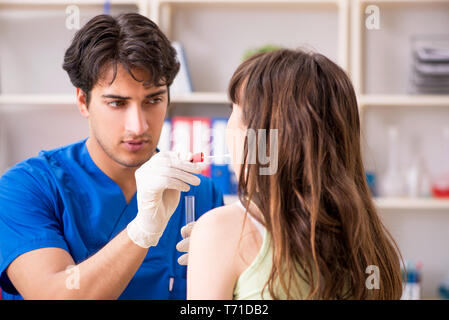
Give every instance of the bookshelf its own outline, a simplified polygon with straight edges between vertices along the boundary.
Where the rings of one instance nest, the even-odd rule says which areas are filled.
[[[395,6],[403,6],[408,4],[421,5],[432,3],[448,4],[448,0],[436,0],[432,1],[424,0],[376,0],[372,1],[364,0],[347,1],[343,0],[218,0],[111,0],[111,7],[130,6],[135,6],[140,13],[150,17],[170,34],[172,30],[172,12],[178,6],[212,7],[217,6],[219,11],[224,6],[228,7],[239,6],[269,6],[269,8],[281,8],[285,6],[294,10],[300,10],[305,7],[322,8],[331,8],[337,12],[338,38],[337,59],[340,65],[350,73],[357,93],[362,117],[366,108],[400,108],[400,112],[407,112],[408,107],[435,107],[443,109],[449,107],[449,95],[375,94],[366,93],[363,86],[364,71],[364,52],[363,48],[364,38],[363,28],[364,10],[367,5],[372,4]],[[7,113],[23,110],[29,107],[34,109],[54,107],[62,108],[75,105],[75,97],[71,94],[11,94],[5,93],[0,95],[0,111]],[[22,10],[32,10],[38,7],[61,7],[69,5],[92,6],[100,8],[105,2],[100,0],[80,0],[76,1],[62,0],[0,0],[0,11],[12,8]],[[175,96],[171,99],[173,104],[198,105],[222,104],[226,105],[230,103],[226,93],[218,91],[196,91],[191,93]],[[412,208],[416,205],[421,208],[446,207],[438,200],[432,199],[412,201],[402,198],[391,200],[380,201],[380,208]]]
[[[370,53],[366,47],[367,43],[367,38],[377,31],[367,32],[364,26],[365,9],[369,5],[378,5],[380,9],[381,27],[382,29],[382,15],[392,10],[405,10],[406,6],[410,6],[415,10],[422,8],[429,8],[429,5],[437,4],[439,9],[443,8],[447,5],[446,9],[449,10],[449,1],[443,0],[430,1],[424,0],[376,0],[372,1],[364,0],[354,0],[351,4],[351,62],[350,73],[358,99],[362,124],[362,131],[368,120],[368,110],[372,112],[385,110],[390,113],[395,112],[407,116],[408,112],[415,112],[420,111],[424,113],[428,110],[439,112],[443,112],[449,108],[449,95],[436,95],[408,94],[403,92],[393,93],[371,92],[367,86],[367,73],[368,61],[367,57]],[[448,202],[444,200],[429,198],[419,198],[415,199],[403,198],[376,198],[376,203],[379,209],[388,211],[395,210],[431,210],[440,209],[449,210]],[[386,21],[387,28],[393,28],[390,21]]]
[[[361,0],[347,1],[333,0],[213,0],[111,0],[111,7],[128,6],[132,5],[137,7],[138,12],[151,18],[169,33],[171,33],[172,11],[178,6],[214,7],[219,6],[217,10],[223,7],[242,6],[255,6],[264,5],[275,9],[286,5],[293,9],[300,10],[305,7],[330,8],[337,11],[338,19],[338,58],[339,64],[350,72],[357,94],[362,117],[364,111],[368,108],[401,108],[401,112],[407,112],[408,107],[432,107],[445,108],[449,107],[449,95],[420,95],[398,94],[368,94],[364,92],[363,83],[364,72],[363,63],[363,43],[364,39],[363,28],[364,9],[369,4],[387,4],[393,6],[401,6],[409,4],[442,3],[449,3],[445,0],[437,0],[433,1],[423,0],[377,0],[373,1]],[[74,106],[75,101],[74,94],[10,94],[0,94],[0,110],[7,113],[22,110],[28,106],[34,109],[41,108]],[[70,5],[89,6],[101,7],[105,1],[97,0],[80,0],[76,1],[62,0],[0,0],[0,11],[11,8],[25,10],[32,10],[40,6],[59,7]],[[193,104],[198,105],[221,104],[225,105],[230,103],[225,92],[217,92],[196,91],[191,93],[175,96],[171,99],[173,104]],[[400,199],[396,199],[392,208],[412,207],[416,202]],[[420,207],[432,207],[432,201],[438,204],[438,200],[425,200]],[[350,34],[349,24],[353,25]],[[381,203],[391,203],[389,200]]]
[[[405,84],[408,80],[408,73],[410,65],[410,56],[406,55],[411,37],[416,34],[440,34],[449,29],[449,1],[441,0],[434,1],[430,0],[353,0],[351,4],[351,45],[350,52],[351,58],[350,73],[358,98],[362,128],[362,135],[366,135],[368,142],[363,147],[365,164],[371,162],[378,168],[382,167],[382,158],[386,150],[381,145],[386,143],[381,131],[386,129],[386,125],[396,124],[408,138],[408,143],[416,146],[417,142],[410,138],[414,133],[424,129],[421,144],[432,169],[442,165],[437,160],[435,154],[442,155],[437,149],[441,149],[439,134],[435,128],[447,121],[449,113],[449,95],[410,94]],[[437,298],[438,294],[437,289],[448,270],[449,260],[445,256],[446,249],[444,243],[448,241],[449,203],[448,199],[424,198],[401,198],[374,198],[375,203],[382,221],[398,244],[403,258],[423,262],[422,299]],[[367,30],[364,25],[366,15],[365,11],[368,5],[378,6],[380,13],[380,30]],[[405,154],[402,147],[400,154]],[[406,124],[407,128],[400,126]],[[379,141],[376,146],[375,140]]]

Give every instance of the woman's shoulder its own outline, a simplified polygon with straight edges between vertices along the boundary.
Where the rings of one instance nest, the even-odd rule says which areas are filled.
[[[244,215],[240,207],[236,203],[227,205],[215,208],[209,211],[204,214],[196,221],[193,229],[199,232],[204,232],[208,233],[213,234],[215,239],[220,236],[229,238],[234,233],[240,233],[243,222]]]
[[[232,220],[242,218],[242,210],[236,201],[235,203],[230,204],[218,207],[211,210],[202,215],[197,221],[206,221],[205,223],[227,222],[228,220]]]
[[[256,248],[260,245],[262,238],[253,223],[246,217],[245,211],[237,202],[232,204],[215,208],[202,215],[194,224],[192,232],[192,238],[201,239],[215,245],[218,250],[246,250],[248,241],[255,242]]]
[[[192,231],[192,240],[196,242],[202,242],[206,241],[209,243],[202,246],[213,247],[215,252],[220,252],[221,255],[226,255],[233,263],[237,274],[240,274],[251,262],[254,259],[261,247],[263,239],[256,227],[246,216],[245,212],[238,203],[235,203],[213,209],[201,216],[195,224]]]

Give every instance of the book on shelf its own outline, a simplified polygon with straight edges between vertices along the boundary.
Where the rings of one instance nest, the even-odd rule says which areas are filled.
[[[178,73],[170,87],[170,93],[173,95],[182,95],[187,94],[193,92],[193,87],[188,66],[186,57],[183,45],[179,42],[172,42],[172,45],[175,49],[177,53],[177,58],[180,64],[180,68]]]
[[[225,195],[233,194],[237,194],[237,187],[235,175],[230,163],[229,158],[219,157],[213,159],[211,165],[211,177],[215,183]],[[212,118],[211,122],[212,138],[211,145],[212,155],[220,156],[221,155],[230,154],[226,145],[226,129],[228,118]]]
[[[441,36],[424,35],[422,36],[416,36],[412,38],[412,51],[411,82],[411,89],[412,93],[431,94],[445,94],[449,93],[449,35]]]
[[[191,153],[203,152],[205,156],[210,156],[210,140],[211,136],[210,131],[210,118],[204,117],[182,117],[178,116],[172,118],[172,131],[173,139],[172,150],[182,152],[193,152]],[[210,166],[206,166],[202,172],[203,175],[210,177]]]

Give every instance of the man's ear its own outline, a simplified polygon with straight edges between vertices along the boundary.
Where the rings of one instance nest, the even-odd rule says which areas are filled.
[[[78,88],[76,88],[76,98],[77,106],[80,112],[83,117],[87,118],[89,117],[89,113],[87,103],[87,95],[82,89]]]

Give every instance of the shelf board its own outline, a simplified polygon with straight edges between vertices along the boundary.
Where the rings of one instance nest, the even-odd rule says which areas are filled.
[[[375,198],[374,200],[376,204],[379,209],[402,209],[411,210],[409,209],[418,210],[439,210],[443,209],[445,210],[449,210],[449,199],[423,198]]]
[[[443,210],[449,210],[449,199],[422,198],[374,198],[374,202],[379,210]],[[238,201],[238,197],[235,195],[224,195],[224,201],[226,205]]]
[[[68,94],[4,94],[0,96],[0,105],[72,105],[76,103],[75,96]],[[172,103],[188,103],[211,104],[229,104],[231,103],[225,93],[201,92],[196,92],[183,95],[174,95],[170,98]]]
[[[363,95],[358,97],[358,102],[361,107],[449,107],[449,95]],[[70,94],[0,94],[0,105],[71,105],[75,104],[75,96]],[[176,103],[218,104],[230,104],[231,102],[228,98],[226,93],[220,92],[193,92],[188,94],[178,95],[172,95],[171,102]]]
[[[168,4],[318,4],[316,5],[325,4],[339,4],[342,0],[159,0],[159,3],[163,4],[167,3]]]
[[[74,105],[76,102],[75,95],[69,94],[2,94],[0,97],[0,105]]]
[[[424,107],[449,107],[449,95],[418,95],[379,95],[362,95],[358,97],[358,102],[360,107],[386,107],[417,107],[415,106]]]
[[[194,92],[182,95],[177,95],[173,94],[171,98],[171,102],[176,103],[202,103],[207,104],[205,103],[216,104],[229,104],[231,103],[228,98],[226,93],[214,92]]]
[[[103,0],[19,0],[21,1],[15,0],[0,0],[0,6],[4,5],[23,6],[30,6],[53,5],[58,6],[65,5],[104,5],[105,1]],[[110,3],[112,5],[137,5],[139,1],[135,0],[111,0]]]
[[[357,0],[362,3],[375,4],[401,4],[420,3],[424,4],[435,3],[447,3],[447,0]]]

